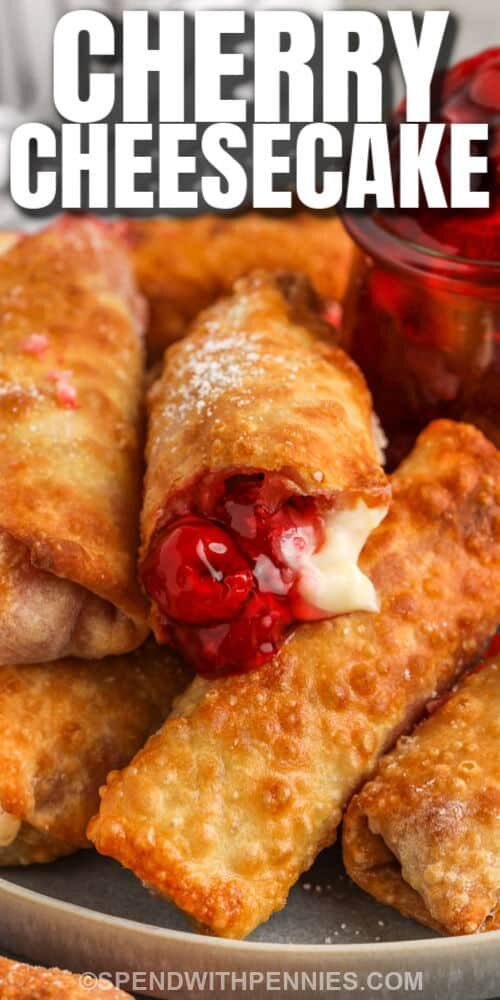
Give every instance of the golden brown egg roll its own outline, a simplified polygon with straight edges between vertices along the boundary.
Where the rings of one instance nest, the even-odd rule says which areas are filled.
[[[402,737],[394,751],[382,760],[374,777],[352,801],[344,821],[343,848],[346,869],[353,880],[381,901],[445,934],[467,934],[500,928],[500,655],[467,677],[457,690],[409,736]]]
[[[50,969],[12,961],[0,956],[0,1000],[84,1000],[90,996],[99,1000],[125,1000],[129,995],[113,987],[108,979],[95,979],[88,972],[80,976],[56,968]]]
[[[358,557],[367,537],[386,514],[391,488],[380,464],[369,392],[358,368],[341,349],[333,345],[315,308],[315,299],[306,278],[258,273],[237,283],[232,297],[222,300],[197,318],[189,335],[166,352],[164,372],[150,392],[150,417],[142,529],[142,580],[152,600],[152,626],[158,641],[172,643],[200,671],[220,673],[268,660],[296,621],[324,618],[351,610],[378,610],[378,601],[372,582],[359,570]]]
[[[299,271],[308,275],[316,292],[334,319],[345,294],[354,255],[354,245],[338,218],[304,212],[283,218],[252,212],[237,217],[206,215],[191,219],[156,219],[119,221],[116,226],[129,245],[139,286],[150,305],[150,322],[147,334],[149,360],[159,360],[167,346],[184,335],[189,324],[200,311],[231,290],[235,281],[257,269],[272,271]]]
[[[136,580],[137,525],[141,468],[141,412],[144,308],[134,283],[126,254],[107,227],[96,220],[65,218],[37,234],[22,237],[0,257],[0,663],[42,662],[73,655],[92,659],[128,651],[141,644],[147,632],[145,603]]]
[[[12,247],[16,243],[22,238],[21,233],[14,231],[9,231],[5,230],[0,232],[0,254],[2,254]]]
[[[163,723],[171,708],[174,697],[188,684],[192,674],[152,642],[133,653],[92,663],[68,658],[51,664],[0,667],[0,865],[28,864],[47,861],[89,845],[85,832],[87,823],[99,804],[98,790],[110,770],[125,765],[153,732]]]
[[[380,755],[421,715],[427,703],[479,656],[500,617],[500,454],[474,427],[442,421],[430,425],[393,478],[394,499],[386,519],[370,538],[362,555],[362,566],[376,583],[382,604],[380,614],[361,612],[303,626],[290,638],[272,662],[247,674],[212,681],[197,678],[176,703],[174,714],[124,771],[109,776],[98,814],[87,831],[99,851],[119,861],[217,935],[241,938],[284,905],[290,888],[320,850],[334,841],[344,804],[373,769]]]

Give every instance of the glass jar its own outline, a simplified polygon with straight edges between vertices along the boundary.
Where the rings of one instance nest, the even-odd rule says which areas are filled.
[[[429,420],[442,416],[474,422],[500,446],[500,261],[470,260],[449,255],[412,242],[388,228],[385,222],[373,216],[351,214],[343,220],[360,248],[348,296],[350,315],[354,317],[349,335],[351,352],[365,373],[374,397],[375,406],[390,441],[393,463],[410,448],[416,434]]]
[[[393,464],[411,447],[415,434],[430,420],[441,416],[475,422],[500,446],[500,48],[491,48],[459,63],[437,78],[433,92],[432,116],[447,126],[437,162],[445,190],[449,188],[450,153],[448,127],[455,122],[489,122],[489,173],[477,176],[476,184],[490,192],[490,210],[434,210],[424,207],[416,211],[365,214],[345,213],[344,221],[360,250],[347,300],[351,351],[368,378],[378,412],[390,441]],[[395,124],[403,120],[404,104],[395,115]],[[395,167],[397,175],[397,131],[394,139]]]

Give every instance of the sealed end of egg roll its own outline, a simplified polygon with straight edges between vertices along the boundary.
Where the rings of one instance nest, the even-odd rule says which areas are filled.
[[[343,849],[346,868],[354,881],[381,901],[445,934],[467,934],[500,928],[500,838],[500,655],[477,670],[409,737],[402,738],[393,752],[381,761],[376,775],[351,802],[344,822]]]
[[[141,644],[147,633],[147,608],[136,580],[137,525],[141,469],[141,411],[144,308],[136,290],[126,254],[106,225],[89,218],[65,218],[36,234],[22,237],[0,256],[0,544],[0,663],[43,662],[70,655],[92,659],[128,651]]]
[[[56,857],[90,846],[85,833],[86,825],[98,806],[98,791],[110,770],[124,766],[165,719],[175,697],[188,683],[192,674],[150,641],[144,648],[125,656],[111,657],[95,663],[67,659],[51,664],[0,667],[0,866],[51,861]]]
[[[237,283],[232,297],[221,301],[198,318],[188,336],[167,351],[163,374],[150,392],[150,419],[142,529],[141,579],[152,602],[152,626],[158,641],[173,644],[201,673],[223,673],[236,669],[245,670],[270,659],[294,624],[360,609],[378,611],[377,589],[357,563],[367,537],[386,515],[391,489],[380,464],[370,395],[360,371],[342,350],[332,345],[317,312],[315,299],[306,280],[292,275],[273,276],[258,274]]]
[[[227,937],[243,937],[285,904],[290,888],[323,848],[333,842],[346,801],[374,769],[377,760],[420,715],[431,698],[452,684],[458,674],[477,659],[500,619],[500,455],[476,428],[444,421],[432,424],[419,438],[414,451],[392,478],[393,500],[388,516],[370,538],[361,556],[361,568],[373,581],[381,600],[380,614],[361,612],[303,626],[287,641],[273,660],[251,673],[211,681],[198,677],[177,702],[172,716],[125,770],[109,777],[98,816],[91,823],[88,834],[100,852],[114,857],[212,932]]]
[[[114,226],[128,244],[137,281],[151,308],[147,335],[148,354],[151,360],[159,359],[170,344],[183,337],[195,316],[221,296],[229,293],[236,280],[256,270],[301,272],[307,274],[328,315],[338,324],[354,256],[354,245],[338,217],[303,212],[284,218],[251,212],[238,217],[204,216],[191,219],[140,219],[120,221]]]
[[[96,1000],[126,1000],[129,995],[113,987],[108,979],[99,979],[88,973],[79,976],[57,968],[49,969],[8,960],[0,956],[0,1000],[63,1000],[83,1000],[91,995]]]

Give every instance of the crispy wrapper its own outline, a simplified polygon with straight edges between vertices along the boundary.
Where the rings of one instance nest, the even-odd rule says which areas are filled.
[[[0,231],[0,255],[4,253],[11,248],[14,244],[18,242],[22,237],[20,233],[15,231]]]
[[[126,255],[106,226],[92,219],[65,219],[35,235],[23,237],[0,256],[0,572],[0,664],[49,661],[68,655],[96,658],[133,649],[143,641],[147,631],[145,605],[136,581],[135,568],[141,464],[141,400],[143,372],[143,305],[136,291]]]
[[[308,275],[316,292],[325,304],[341,302],[346,291],[354,253],[354,245],[338,218],[302,213],[283,219],[253,212],[239,217],[226,218],[209,215],[184,220],[158,219],[120,221],[116,227],[130,247],[137,280],[150,306],[150,323],[147,334],[148,351],[151,361],[160,358],[167,346],[184,335],[189,324],[200,311],[231,290],[235,281],[257,269],[272,271],[299,271]]]
[[[165,719],[171,709],[174,698],[188,683],[193,675],[163,650],[151,642],[134,653],[93,663],[69,659],[50,664],[0,667],[0,865],[28,864],[47,861],[89,845],[85,833],[86,825],[98,806],[98,791],[111,769],[124,766]]]
[[[378,899],[445,934],[466,934],[500,928],[500,698],[500,655],[468,677],[455,693],[408,737],[402,737],[394,751],[382,760],[374,777],[353,800],[346,815],[343,832],[344,861],[352,879]]]
[[[345,802],[372,771],[379,756],[421,715],[427,702],[478,657],[500,618],[500,454],[474,427],[443,421],[432,424],[420,437],[413,453],[393,477],[394,500],[387,518],[368,540],[360,564],[375,582],[383,605],[380,615],[362,612],[300,627],[273,661],[250,673],[210,682],[198,677],[177,702],[174,715],[122,773],[109,776],[99,815],[92,821],[88,834],[100,852],[115,857],[215,934],[241,938],[285,903],[290,886],[335,837]]]
[[[0,956],[0,1000],[84,1000],[90,996],[99,1000],[125,1000],[129,995],[113,987],[108,980],[95,979],[88,973],[80,976],[58,969],[48,969],[11,961]]]
[[[190,335],[167,351],[163,374],[150,391],[150,419],[142,529],[142,556],[144,560],[156,535],[177,513],[179,495],[202,481],[207,487],[236,473],[266,472],[280,476],[288,492],[314,496],[323,508],[347,507],[362,499],[369,508],[387,504],[391,490],[382,468],[376,441],[370,395],[359,369],[341,349],[332,345],[315,308],[316,302],[307,280],[293,275],[274,276],[260,273],[237,282],[232,298],[222,300],[197,318]]]

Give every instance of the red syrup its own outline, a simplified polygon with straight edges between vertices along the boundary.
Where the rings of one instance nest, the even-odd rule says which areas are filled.
[[[389,463],[392,468],[411,447],[416,435],[427,422],[440,416],[475,422],[500,446],[500,49],[496,47],[458,64],[436,82],[432,119],[450,124],[460,122],[489,122],[489,174],[477,174],[474,185],[490,191],[489,210],[447,210],[426,209],[345,216],[346,225],[366,255],[353,279],[357,289],[357,311],[350,349],[367,377],[382,424],[390,439]],[[438,164],[444,191],[449,194],[449,135],[445,132]],[[486,154],[483,144],[472,153]]]
[[[159,611],[161,639],[170,644],[203,675],[210,676],[249,671],[270,659],[278,650],[294,623],[328,617],[328,613],[307,603],[299,594],[299,571],[289,553],[314,553],[324,541],[324,522],[314,499],[294,494],[278,504],[271,502],[265,474],[231,476],[226,482],[222,494],[216,489],[210,498],[203,491],[203,511],[197,510],[176,519],[160,530],[152,545],[142,572],[143,585]]]

